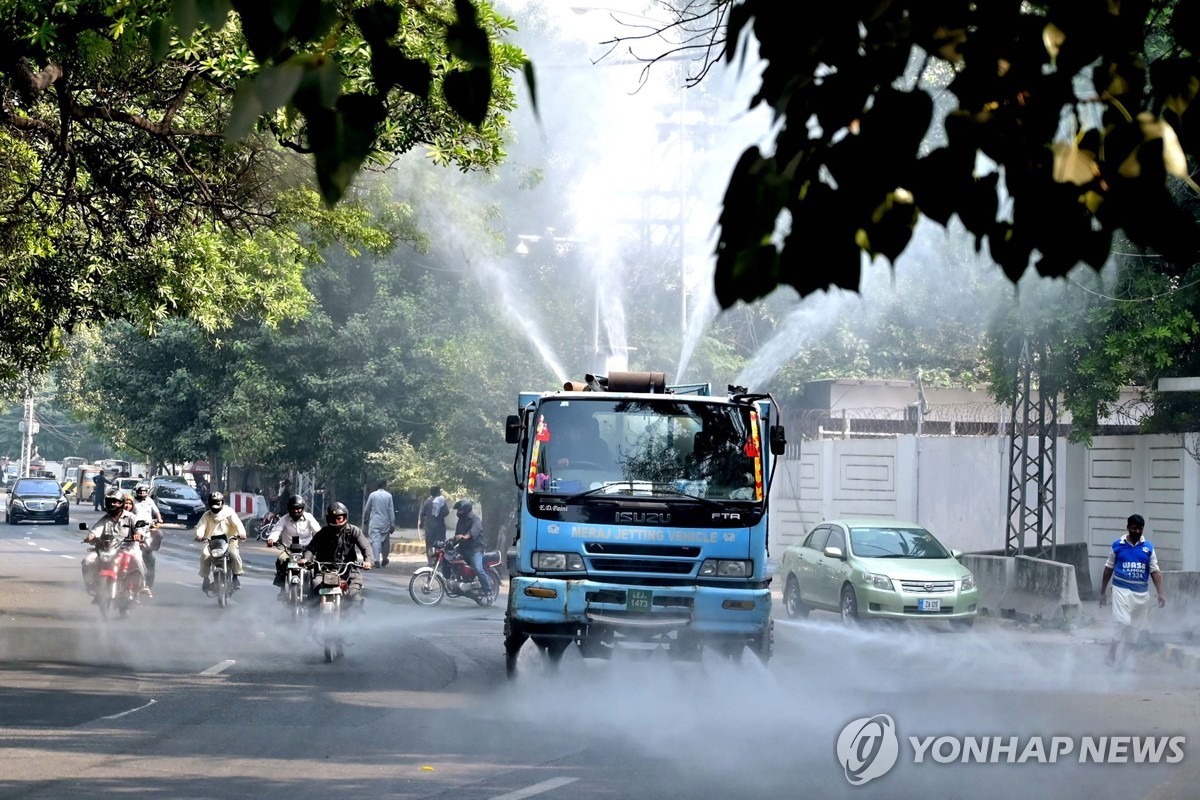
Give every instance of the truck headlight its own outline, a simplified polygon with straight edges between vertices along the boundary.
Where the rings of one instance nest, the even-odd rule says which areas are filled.
[[[889,577],[885,575],[866,572],[862,572],[862,579],[864,583],[876,589],[888,591],[894,591],[894,587]]]
[[[969,574],[962,579],[961,590],[966,591],[975,588],[975,581],[972,574]]]
[[[699,574],[702,577],[747,577],[753,573],[753,562],[745,560],[708,559],[702,563]]]
[[[575,553],[534,552],[533,557],[533,565],[535,570],[550,571],[584,571],[584,566],[581,556]]]

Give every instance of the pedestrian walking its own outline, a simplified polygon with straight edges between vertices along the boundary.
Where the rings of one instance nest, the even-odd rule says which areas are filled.
[[[1111,601],[1113,628],[1113,637],[1104,662],[1110,666],[1122,666],[1146,624],[1149,610],[1149,583],[1153,581],[1157,594],[1157,605],[1162,608],[1166,600],[1163,589],[1161,573],[1154,547],[1143,535],[1145,523],[1142,515],[1134,514],[1127,519],[1127,533],[1114,542],[1105,564],[1098,601],[1102,607],[1109,603],[1107,591],[1111,579],[1112,587]]]
[[[390,538],[395,529],[395,512],[393,496],[386,490],[387,480],[380,480],[377,485],[377,489],[369,495],[364,506],[363,517],[372,546],[376,567],[386,566],[390,560]]]
[[[445,540],[446,534],[446,524],[445,520],[449,513],[449,508],[439,486],[432,486],[429,490],[429,495],[423,502],[418,515],[417,526],[423,533],[428,563],[432,566],[436,559],[436,543]]]
[[[108,485],[108,479],[104,470],[99,470],[93,479],[94,487],[92,497],[94,505],[94,511],[98,511],[102,510],[103,500],[106,494],[106,490]]]

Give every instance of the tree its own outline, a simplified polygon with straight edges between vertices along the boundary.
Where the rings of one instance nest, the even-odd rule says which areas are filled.
[[[425,145],[438,163],[487,169],[501,161],[504,115],[513,104],[509,73],[524,60],[519,51],[498,41],[511,24],[482,2],[439,0],[424,2],[337,0],[126,0],[13,0],[0,27],[0,317],[7,321],[0,343],[0,379],[42,368],[64,352],[64,335],[86,323],[123,318],[149,329],[168,316],[188,316],[210,331],[226,328],[238,317],[253,316],[274,323],[302,315],[309,301],[300,277],[325,241],[339,240],[373,248],[379,240],[355,241],[353,177],[365,163],[385,166],[397,154]],[[312,156],[319,193],[311,187],[303,160]],[[328,208],[343,196],[352,201],[350,210]]]
[[[679,16],[670,28],[686,32],[679,49],[703,53],[702,77],[712,59],[744,57],[751,33],[765,64],[754,104],[766,103],[780,120],[772,154],[746,149],[728,184],[717,247],[716,291],[722,306],[760,297],[782,282],[805,295],[832,284],[856,290],[862,252],[894,259],[907,247],[918,214],[944,224],[956,215],[1014,281],[1034,262],[1042,275],[1062,276],[1081,261],[1097,269],[1108,259],[1115,230],[1159,255],[1163,272],[1178,277],[1195,263],[1200,229],[1190,208],[1195,202],[1185,156],[1200,154],[1200,105],[1194,102],[1200,80],[1200,3],[1195,0],[1141,0],[1113,3],[886,0],[868,3],[819,3],[804,6],[767,0],[671,0]],[[936,117],[930,86],[950,92],[958,103],[943,120]],[[928,136],[938,125],[944,129],[944,143],[930,150]],[[994,163],[996,170],[978,172],[979,155]],[[651,38],[652,32],[621,38],[621,43]]]
[[[1162,265],[1147,259],[1124,259],[1105,276],[1074,274],[1066,281],[1050,283],[1027,279],[1019,286],[1020,300],[994,321],[989,330],[989,361],[995,380],[992,393],[1004,402],[1013,396],[1016,362],[1027,340],[1033,351],[1045,354],[1038,364],[1041,391],[1053,391],[1063,396],[1064,410],[1071,414],[1070,439],[1083,442],[1103,431],[1099,420],[1113,412],[1122,412],[1116,405],[1123,387],[1141,386],[1140,399],[1151,411],[1139,422],[1146,432],[1174,432],[1196,430],[1198,403],[1193,397],[1161,395],[1155,389],[1159,376],[1192,375],[1200,368],[1200,320],[1196,316],[1200,267],[1176,277],[1168,274]],[[1144,407],[1129,415],[1130,424],[1144,413]]]

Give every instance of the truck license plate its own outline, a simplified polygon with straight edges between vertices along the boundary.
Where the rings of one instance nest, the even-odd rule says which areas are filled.
[[[627,611],[649,613],[652,609],[652,591],[645,589],[630,589],[627,593]]]
[[[918,610],[922,612],[935,612],[940,611],[940,599],[918,599]]]

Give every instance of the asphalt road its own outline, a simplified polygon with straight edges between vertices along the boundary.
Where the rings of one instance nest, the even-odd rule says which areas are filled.
[[[900,629],[844,630],[830,615],[777,623],[777,656],[765,667],[749,656],[740,665],[707,655],[700,663],[678,664],[652,652],[622,652],[610,662],[583,661],[573,652],[553,671],[527,646],[517,681],[504,678],[501,606],[485,609],[460,598],[429,610],[410,603],[400,564],[367,574],[368,601],[343,660],[329,665],[306,628],[285,617],[270,584],[272,552],[252,541],[242,547],[251,569],[229,609],[199,592],[198,551],[188,531],[171,532],[159,554],[156,596],[135,608],[129,619],[103,622],[81,588],[79,531],[59,526],[4,525],[0,533],[0,798],[136,797],[151,798],[300,798],[329,796],[607,800],[614,798],[1007,798],[1011,797],[1194,798],[1200,753],[1200,699],[1196,674],[1144,657],[1137,671],[1114,673],[1102,666],[1102,645],[1093,639],[1016,631],[996,623],[982,623],[969,633]],[[1082,736],[1187,736],[1183,764],[1079,764],[1075,754],[1056,763],[916,763],[908,737],[945,736],[1078,738]],[[878,714],[894,718],[900,746],[896,767],[869,784],[850,786],[834,745],[850,721]]]

